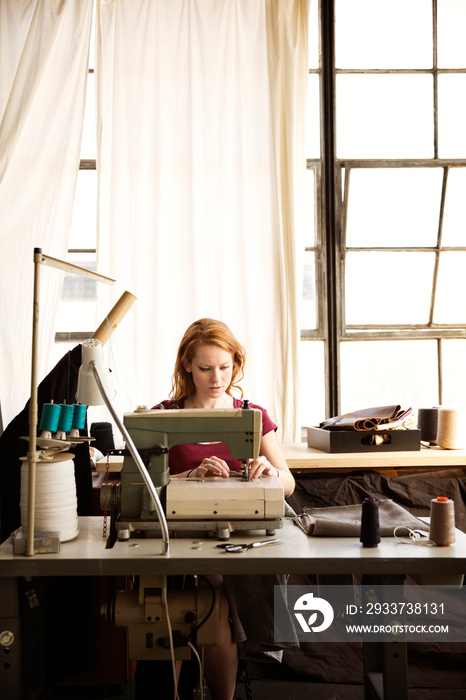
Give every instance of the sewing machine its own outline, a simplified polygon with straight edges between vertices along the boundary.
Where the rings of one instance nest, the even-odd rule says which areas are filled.
[[[188,535],[199,532],[206,532],[217,535],[219,539],[228,539],[232,530],[266,530],[267,534],[274,534],[276,528],[281,528],[284,511],[284,491],[279,479],[275,475],[250,480],[248,472],[248,463],[259,456],[262,419],[260,410],[245,407],[240,409],[213,410],[199,409],[150,410],[143,408],[124,416],[124,424],[149,473],[165,512],[170,532]],[[143,482],[136,464],[130,454],[125,451],[119,493],[108,492],[109,486],[105,486],[100,498],[116,512],[116,538],[123,540],[140,533],[153,536],[161,531],[152,497]],[[222,442],[228,445],[232,458],[243,461],[243,472],[227,479],[218,477],[169,479],[168,452],[175,445],[199,443]]]

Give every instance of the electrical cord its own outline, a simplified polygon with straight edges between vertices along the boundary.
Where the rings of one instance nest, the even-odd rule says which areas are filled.
[[[203,673],[203,669],[201,660],[199,654],[197,650],[191,642],[188,642],[188,646],[189,646],[196,657],[199,667],[199,679],[200,695],[202,700],[204,699],[204,692]]]
[[[212,599],[210,608],[206,615],[197,626],[196,629],[195,627],[196,632],[206,623],[212,614],[215,604],[216,596],[214,587],[210,581],[204,576],[200,576],[208,585],[211,591],[212,595]]]
[[[169,614],[167,592],[167,580],[165,576],[163,580],[162,593],[162,602],[165,609],[168,630],[168,634],[170,646],[170,653],[172,665],[173,678],[174,686],[174,700],[180,700],[178,693],[178,686],[176,674],[176,665],[172,630],[170,618]]]

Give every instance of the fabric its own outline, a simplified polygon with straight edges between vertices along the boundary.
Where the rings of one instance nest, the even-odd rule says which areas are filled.
[[[306,507],[303,513],[294,519],[295,524],[299,527],[308,535],[320,537],[359,537],[361,525],[361,503],[354,505],[337,506],[325,508],[318,508]],[[398,527],[403,527],[428,532],[429,528],[426,523],[410,514],[407,510],[390,500],[378,501],[380,536],[393,537],[394,529]]]
[[[455,502],[455,526],[466,533],[466,477],[462,469],[446,469],[440,471],[409,474],[401,473],[395,477],[372,471],[355,471],[347,475],[314,472],[305,476],[297,475],[295,491],[287,500],[299,516],[308,508],[328,508],[336,506],[344,506],[360,503],[367,497],[373,497],[381,501],[390,499],[417,518],[429,517],[431,498],[443,495]]]
[[[391,406],[376,407],[359,410],[328,419],[320,423],[319,427],[330,430],[349,430],[366,431],[375,430],[379,428],[388,429],[391,427],[397,427],[412,415],[412,411],[411,407],[405,410],[399,405],[389,405]]]
[[[4,425],[8,425],[30,396],[31,335],[33,307],[34,248],[39,247],[49,256],[63,259],[66,255],[71,216],[78,170],[87,76],[93,0],[75,0],[71,2],[45,2],[39,0],[0,1],[0,246],[2,251],[0,261],[0,395]],[[38,377],[44,377],[49,367],[49,350],[53,342],[54,322],[63,276],[59,271],[41,266],[40,284]]]
[[[196,443],[198,444],[179,445],[173,446],[169,452],[169,465],[171,474],[176,474],[193,469],[200,465],[203,459],[208,458],[214,455],[226,461],[231,470],[238,472],[241,470],[242,465],[241,461],[232,459],[229,448],[225,443],[206,444]],[[262,415],[262,434],[265,435],[273,430],[277,430],[277,426],[273,423],[265,409],[255,404],[250,403],[251,408],[261,409]],[[166,409],[175,408],[173,402],[166,400],[155,406],[154,408],[158,408],[162,406]],[[239,399],[234,399],[234,408],[242,408],[242,401]],[[181,402],[176,407],[182,409],[185,405]]]
[[[195,319],[208,316],[224,321],[248,350],[246,392],[267,408],[280,426],[280,441],[292,442],[300,437],[297,413],[299,322],[299,305],[302,294],[302,266],[298,260],[304,247],[300,215],[305,174],[304,141],[307,82],[307,43],[309,0],[219,0],[210,3],[205,0],[123,0],[98,3],[96,66],[97,81],[99,214],[98,229],[99,270],[117,280],[121,292],[128,288],[139,300],[125,322],[127,333],[115,335],[111,341],[115,369],[132,405],[149,404],[152,396],[165,395],[180,336]],[[115,407],[121,414],[129,409],[126,397],[116,399]]]

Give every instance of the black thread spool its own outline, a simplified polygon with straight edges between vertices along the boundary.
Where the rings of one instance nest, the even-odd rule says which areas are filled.
[[[368,547],[373,548],[377,547],[380,540],[379,512],[378,507],[378,503],[376,499],[368,496],[363,502],[362,505],[361,519],[360,540],[363,547]]]
[[[426,442],[433,446],[437,444],[437,435],[438,425],[439,407],[434,407],[432,408],[422,408],[418,409],[418,417],[417,426],[421,431],[421,441]]]
[[[97,449],[105,456],[109,452],[115,449],[114,439],[113,435],[112,424],[108,422],[95,422],[91,424],[90,435],[95,439],[94,446]]]

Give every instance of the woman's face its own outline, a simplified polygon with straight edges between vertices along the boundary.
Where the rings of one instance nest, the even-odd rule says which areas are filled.
[[[227,351],[215,345],[200,345],[197,350],[192,360],[191,364],[186,364],[185,369],[191,372],[194,384],[196,388],[196,394],[200,399],[215,400],[219,399],[223,396],[230,385],[233,373],[233,358]]]

